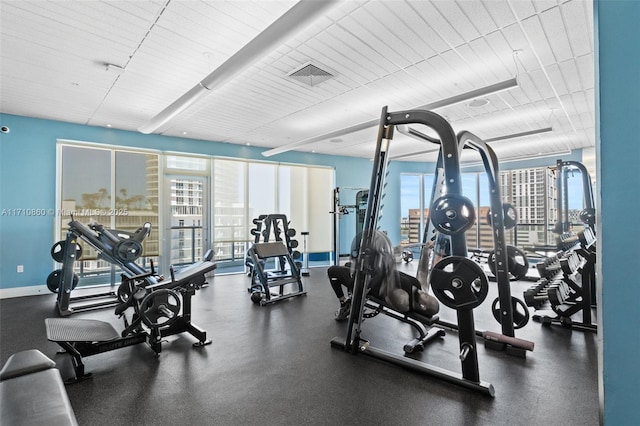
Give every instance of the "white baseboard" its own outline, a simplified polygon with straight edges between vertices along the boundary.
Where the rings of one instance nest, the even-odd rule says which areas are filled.
[[[39,285],[37,286],[18,287],[12,288],[0,289],[0,299],[13,298],[17,297],[32,296],[48,294],[52,294],[46,285]]]

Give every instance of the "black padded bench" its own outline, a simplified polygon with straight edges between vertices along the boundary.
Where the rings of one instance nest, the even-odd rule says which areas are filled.
[[[77,421],[66,392],[60,373],[55,367],[56,363],[37,350],[32,349],[12,354],[0,372],[0,422],[3,426],[24,425],[35,426],[40,425],[47,426],[78,425]]]
[[[200,288],[206,284],[206,279],[205,274],[209,273],[217,268],[217,264],[210,261],[210,257],[212,257],[212,251],[210,256],[208,251],[205,258],[201,261],[184,267],[170,277],[165,278],[153,284],[146,285],[145,288],[149,290],[153,290],[161,288],[173,288],[186,287],[190,285]]]

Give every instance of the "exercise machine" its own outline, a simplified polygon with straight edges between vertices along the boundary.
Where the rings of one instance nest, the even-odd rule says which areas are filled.
[[[557,160],[556,166],[557,208],[557,221],[554,230],[557,234],[562,234],[571,231],[572,222],[569,217],[568,181],[569,175],[577,171],[581,174],[582,182],[584,208],[579,213],[579,219],[587,226],[595,230],[596,214],[592,187],[590,175],[585,167],[582,163],[575,161],[569,161]]]
[[[549,257],[560,255],[564,252],[571,250],[578,244],[578,238],[572,227],[574,223],[570,217],[568,183],[570,174],[572,177],[576,172],[580,173],[582,186],[583,202],[583,208],[577,216],[580,221],[595,233],[596,214],[591,179],[589,172],[582,163],[575,161],[569,161],[557,160],[555,168],[556,184],[556,222],[552,230],[556,237],[555,245],[536,245],[523,247],[526,251],[538,254],[544,257]]]
[[[515,330],[523,327],[529,322],[530,316],[528,308],[522,300],[511,295],[511,280],[520,278],[526,274],[528,266],[525,254],[515,247],[506,245],[505,229],[515,228],[517,221],[517,212],[511,204],[502,202],[499,180],[499,166],[497,157],[493,149],[477,136],[464,130],[457,135],[458,155],[462,154],[462,149],[473,149],[480,154],[488,180],[490,199],[490,209],[486,219],[492,229],[494,247],[487,255],[487,262],[498,288],[498,298],[494,299],[491,309],[495,319],[501,324],[501,332],[475,331],[476,335],[484,338],[485,347],[498,350],[504,350],[507,354],[524,358],[527,351],[532,351],[535,346],[532,342],[515,337]],[[451,237],[472,227],[476,219],[471,201],[459,194],[449,194],[446,189],[444,170],[444,163],[441,150],[436,167],[436,176],[432,190],[432,206],[429,210],[428,224],[423,239],[424,255],[418,266],[418,278],[426,288],[433,273],[442,274],[436,265],[439,259],[451,255]],[[457,325],[437,320],[437,324],[457,330]],[[451,300],[442,301],[446,306],[455,305]],[[437,143],[439,142],[428,136],[427,141]],[[466,264],[469,259],[465,259],[463,263]],[[482,279],[483,274],[477,279]]]
[[[517,221],[517,214],[515,209],[512,205],[502,202],[499,180],[499,169],[498,160],[493,149],[477,136],[469,132],[460,132],[457,136],[460,150],[467,148],[476,150],[481,156],[488,179],[490,199],[490,210],[487,219],[492,227],[494,244],[494,249],[489,253],[488,263],[490,270],[494,274],[498,289],[498,297],[492,302],[492,313],[501,326],[501,333],[481,333],[485,339],[485,346],[494,349],[502,350],[511,355],[522,357],[526,357],[526,351],[532,351],[534,346],[532,342],[521,339],[515,338],[515,329],[524,327],[529,322],[529,312],[523,300],[511,296],[511,279],[520,278],[525,275],[528,267],[525,254],[515,247],[506,245],[505,229],[516,227]],[[441,219],[435,217],[436,222]]]
[[[169,336],[187,332],[198,340],[192,346],[199,347],[211,344],[206,332],[191,322],[192,296],[206,284],[206,275],[216,268],[216,264],[212,262],[213,252],[208,250],[202,261],[189,265],[176,272],[171,268],[171,279],[162,279],[152,284],[147,280],[154,275],[154,270],[135,276],[127,276],[123,274],[119,292],[123,299],[114,311],[116,315],[123,318],[124,328],[120,333],[108,322],[90,319],[54,318],[46,318],[45,323],[48,340],[57,343],[62,349],[61,355],[70,359],[74,371],[66,382],[77,382],[91,377],[91,373],[86,373],[83,358],[93,355],[146,342],[157,356],[161,353],[163,339]],[[131,317],[126,315],[133,310]]]
[[[449,235],[451,255],[439,261],[431,272],[429,281],[436,296],[442,302],[456,309],[458,321],[459,352],[462,374],[451,371],[381,349],[364,339],[361,335],[369,283],[374,272],[372,261],[374,232],[379,218],[390,145],[395,126],[418,123],[429,127],[439,135],[443,173],[443,194],[451,200],[461,200],[462,192],[460,173],[458,143],[452,128],[446,120],[433,112],[417,110],[390,112],[384,107],[381,115],[372,172],[368,201],[359,252],[355,262],[355,273],[352,302],[346,337],[332,339],[332,346],[354,354],[363,354],[442,379],[491,396],[496,395],[492,384],[480,380],[476,347],[473,311],[486,297],[488,290],[488,283],[481,268],[473,261],[466,258],[467,252],[464,232],[468,218],[472,216],[473,206],[464,202],[468,215],[450,221],[444,227],[456,228],[456,232]]]
[[[333,234],[334,252],[333,265],[339,265],[340,251],[340,221],[342,217],[354,213],[355,215],[355,231],[354,235],[360,234],[363,229],[369,194],[368,188],[346,187],[336,187],[333,191],[333,201],[334,203],[333,210],[329,213],[333,215]],[[341,190],[343,194],[345,190],[356,191],[354,204],[341,204]]]
[[[76,312],[115,306],[121,302],[116,291],[111,291],[75,297],[71,297],[71,293],[76,287],[79,281],[79,277],[74,271],[74,263],[82,258],[82,247],[78,240],[86,242],[98,253],[98,257],[121,268],[123,272],[129,276],[138,276],[145,275],[145,279],[148,284],[159,282],[159,277],[154,274],[146,274],[147,271],[135,262],[143,253],[142,241],[151,233],[151,224],[147,222],[133,233],[118,230],[108,229],[95,221],[86,225],[72,218],[67,232],[66,239],[56,242],[51,249],[51,255],[55,261],[62,264],[62,268],[54,270],[47,278],[47,286],[49,290],[57,294],[56,305],[61,316],[68,316]],[[85,303],[93,300],[100,300],[93,303]]]

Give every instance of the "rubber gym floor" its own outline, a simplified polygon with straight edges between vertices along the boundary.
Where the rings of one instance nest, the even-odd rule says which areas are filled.
[[[310,276],[302,279],[308,294],[263,307],[252,304],[246,289],[250,279],[244,275],[222,275],[209,278],[209,285],[194,296],[193,322],[206,330],[213,343],[201,348],[192,348],[194,339],[188,334],[167,337],[159,358],[144,344],[129,347],[85,358],[86,369],[94,374],[91,379],[66,386],[69,398],[81,425],[466,425],[598,425],[597,350],[595,333],[575,331],[561,327],[544,327],[533,321],[517,332],[515,336],[535,342],[535,350],[522,359],[487,349],[478,341],[480,379],[494,385],[496,394],[493,398],[362,355],[354,356],[329,346],[333,337],[346,335],[346,322],[338,323],[332,318],[338,305],[326,278],[326,268],[312,268]],[[57,317],[54,294],[0,300],[1,363],[16,351],[37,348],[53,359],[59,347],[46,339],[44,318]],[[410,327],[383,315],[365,321],[362,336],[376,346],[401,354],[403,344],[413,337]],[[448,331],[443,340],[433,342],[418,358],[436,366],[460,373],[456,332]],[[487,301],[474,310],[476,330],[500,331],[500,327],[491,314],[491,304],[497,293],[495,283],[491,282]],[[74,314],[73,318],[92,318],[111,322],[120,331],[123,324],[110,309]],[[512,282],[512,295],[519,296],[532,282]],[[455,323],[455,312],[441,306],[440,318]],[[403,271],[413,273],[414,263],[398,266]]]

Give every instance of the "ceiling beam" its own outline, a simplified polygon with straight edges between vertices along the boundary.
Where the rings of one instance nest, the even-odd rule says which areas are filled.
[[[290,9],[196,85],[175,101],[137,129],[142,133],[148,134],[154,132],[195,103],[216,89],[227,83],[253,64],[270,53],[316,19],[326,13],[326,11],[340,0],[301,0]]]
[[[472,99],[493,94],[516,87],[518,86],[517,77],[512,78],[477,89],[427,104],[411,109],[426,110],[433,110],[463,102]],[[263,156],[268,157],[289,151],[302,146],[328,139],[352,133],[379,125],[379,119],[374,119],[369,121],[324,134],[299,141],[294,142],[262,152]]]

